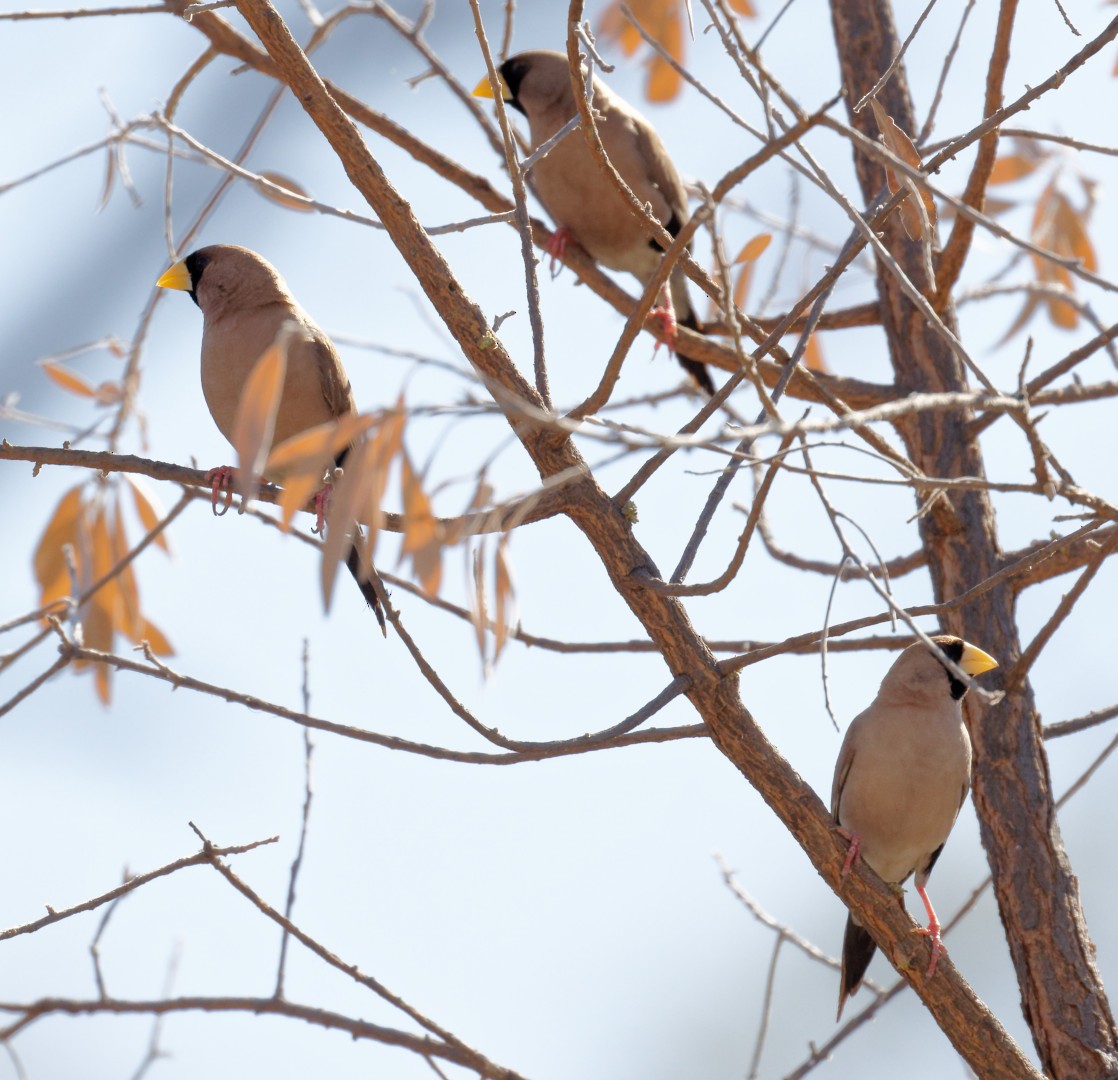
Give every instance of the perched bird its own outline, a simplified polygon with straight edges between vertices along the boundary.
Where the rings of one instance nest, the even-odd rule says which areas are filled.
[[[560,255],[568,240],[574,240],[594,259],[610,269],[633,273],[644,285],[652,278],[662,258],[662,248],[649,236],[579,134],[572,132],[556,144],[531,170],[528,181],[558,228],[547,250]],[[674,238],[690,217],[685,188],[659,136],[646,118],[593,78],[593,104],[598,132],[611,163],[639,200],[646,205]],[[578,113],[572,90],[568,58],[559,52],[541,50],[518,53],[499,66],[504,100],[527,117],[533,151],[554,135]],[[669,346],[675,348],[675,323],[702,332],[690,300],[684,272],[677,265],[670,274],[670,289],[663,290],[656,313],[663,319]],[[704,364],[677,352],[679,362],[704,391],[712,395],[715,387]],[[473,92],[480,97],[493,97],[487,77]]]
[[[274,444],[321,424],[357,411],[345,369],[331,341],[295,301],[281,275],[261,256],[245,247],[215,244],[198,250],[171,266],[156,282],[159,287],[187,291],[200,309],[204,318],[201,352],[201,382],[207,405],[221,433],[232,442],[235,418],[244,385],[259,358],[273,343],[285,325],[293,325],[287,352],[286,375],[275,422]],[[361,580],[356,549],[351,549],[346,563],[385,632],[384,615],[371,582]],[[231,469],[210,470],[216,487],[227,480]]]
[[[832,814],[851,842],[843,874],[861,857],[885,882],[899,884],[915,873],[915,886],[927,910],[928,926],[923,932],[932,938],[933,951],[928,976],[933,974],[941,951],[940,926],[925,887],[970,788],[971,746],[960,706],[968,687],[951,673],[936,654],[919,641],[903,651],[885,675],[874,701],[850,723],[840,750],[834,776],[831,801]],[[838,1015],[861,983],[876,948],[872,938],[850,913],[844,936]],[[942,634],[931,639],[966,675],[975,676],[999,666],[992,656],[957,637]]]

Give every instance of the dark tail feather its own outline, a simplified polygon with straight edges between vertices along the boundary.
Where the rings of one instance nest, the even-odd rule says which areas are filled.
[[[682,367],[708,395],[714,395],[715,387],[705,364],[687,357],[682,350],[677,350],[677,360]],[[679,325],[699,333],[703,332],[693,312],[689,311],[684,317],[678,319]]]
[[[372,583],[361,578],[360,561],[356,547],[351,547],[347,556],[346,565],[362,593],[368,605],[374,612],[383,635],[387,638],[387,632],[385,616]],[[335,457],[335,463],[338,468],[343,468],[351,447],[346,447]],[[356,526],[359,533],[361,526]]]
[[[347,556],[346,565],[362,593],[366,601],[375,614],[383,635],[387,636],[386,622],[384,612],[372,583],[362,579],[359,556],[356,547],[351,547]]]
[[[860,985],[876,950],[876,946],[872,938],[866,930],[854,922],[853,918],[848,915],[843,942],[841,978],[838,1010],[836,1020],[840,1020],[846,999],[854,994]]]

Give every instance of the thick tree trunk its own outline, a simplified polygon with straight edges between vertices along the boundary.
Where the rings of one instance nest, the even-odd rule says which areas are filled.
[[[971,708],[969,718],[975,750],[974,796],[1001,915],[1020,986],[1025,1014],[1046,1072],[1060,1078],[1114,1077],[1118,1072],[1118,1044],[1112,1014],[1095,963],[1075,879],[1067,862],[1056,819],[1049,772],[1031,685],[1023,677],[998,706]],[[1002,563],[993,509],[985,492],[969,491],[938,497],[919,523],[937,602],[950,599],[997,571]],[[967,390],[966,369],[943,338],[904,295],[894,274],[879,263],[878,290],[884,328],[899,390],[906,392]],[[834,31],[849,107],[871,88],[896,55],[899,45],[888,0],[831,0]],[[978,439],[967,437],[968,414],[946,411],[926,414],[898,428],[911,460],[928,475],[950,477],[985,475]],[[992,675],[1008,676],[1022,652],[1015,616],[1016,593],[1011,585],[991,590],[945,620],[949,629],[995,653],[1003,666]],[[910,279],[931,300],[933,290],[925,274],[919,244],[908,240],[895,213],[886,232],[886,245]],[[918,129],[902,66],[877,97],[887,112],[910,134]],[[863,198],[871,206],[885,186],[884,170],[865,154],[855,155]],[[948,329],[957,334],[956,314],[950,296],[933,301]],[[850,119],[869,139],[878,135],[870,108]],[[1004,23],[1012,22],[1011,5],[1002,8]]]

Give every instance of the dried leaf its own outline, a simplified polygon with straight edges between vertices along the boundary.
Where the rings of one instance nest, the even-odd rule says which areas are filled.
[[[40,367],[49,378],[58,385],[79,396],[91,398],[96,398],[96,392],[92,384],[76,373],[52,361],[42,361]]]
[[[499,657],[508,638],[510,629],[515,619],[515,588],[510,555],[508,534],[502,534],[498,542],[495,557],[495,616],[496,622],[494,656],[494,664]]]
[[[1085,268],[1093,271],[1097,266],[1097,258],[1087,233],[1085,220],[1090,206],[1082,212],[1077,211],[1066,197],[1057,187],[1054,177],[1038,198],[1032,225],[1031,238],[1039,246],[1062,258],[1078,259]],[[1048,258],[1031,255],[1038,280],[1044,283],[1061,285],[1073,293],[1074,279],[1068,269]],[[1050,318],[1054,325],[1066,329],[1075,329],[1079,320],[1078,312],[1072,304],[1056,296],[1049,296],[1044,299]]]
[[[174,649],[165,635],[149,620],[145,618],[142,622],[140,641],[147,641],[152,652],[158,656],[174,656]]]
[[[1006,212],[1016,207],[1017,203],[1012,200],[991,197],[987,196],[984,201],[983,208],[983,212],[988,216],[993,217]]]
[[[1013,182],[1034,172],[1039,165],[1039,161],[1015,153],[998,157],[995,161],[988,183],[993,185]]]
[[[401,555],[410,555],[415,575],[429,595],[437,596],[441,578],[441,540],[439,524],[432,512],[430,500],[423,490],[421,479],[414,469],[406,452],[402,456],[402,470],[401,479],[405,521]]]
[[[484,668],[486,660],[486,629],[487,615],[484,582],[484,539],[473,549],[472,560],[472,569],[474,581],[473,603],[471,609],[471,621],[473,625],[480,658]]]
[[[754,267],[754,263],[746,263],[741,269],[734,284],[733,295],[733,303],[740,310],[744,309],[751,285]]]
[[[653,53],[648,62],[648,79],[646,85],[646,96],[650,101],[662,103],[674,100],[678,95],[682,87],[682,75],[658,53]],[[682,21],[677,11],[668,18],[663,20],[654,36],[668,54],[678,61],[683,61],[683,34]]]
[[[139,643],[143,620],[140,609],[139,595],[132,563],[127,563],[116,577],[120,602],[117,612],[120,621],[116,627],[135,644]],[[113,565],[117,564],[129,554],[130,547],[125,530],[119,499],[114,505],[114,515],[111,541],[112,547]]]
[[[382,419],[372,440],[376,450],[373,457],[370,475],[366,479],[367,499],[363,507],[362,521],[367,525],[366,542],[370,562],[383,520],[382,505],[392,463],[403,451],[403,436],[406,420],[403,396],[397,400],[394,410]]]
[[[304,200],[308,200],[312,197],[303,187],[284,175],[266,170],[258,175],[277,187],[286,189],[290,196],[261,184],[254,185],[259,194],[279,205],[299,212],[314,213],[314,207],[308,205]]]
[[[347,457],[347,466],[331,493],[327,521],[327,529],[323,552],[321,583],[325,610],[329,610],[338,567],[343,557],[347,557],[356,533],[359,508],[366,494],[363,488],[364,479],[375,453],[375,445],[365,441]]]
[[[276,417],[282,395],[286,371],[287,340],[291,331],[289,324],[282,328],[276,340],[257,361],[244,386],[234,423],[232,442],[238,454],[237,488],[244,502],[251,501],[259,487],[260,479],[272,442]]]
[[[736,307],[743,310],[751,283],[755,261],[765,250],[771,241],[771,234],[763,233],[754,237],[744,245],[734,262],[744,264],[735,283],[733,293],[733,300]]]
[[[341,451],[353,443],[378,421],[374,414],[348,414],[337,419],[308,429],[276,445],[269,454],[265,468],[268,475],[282,475],[292,469],[305,470],[310,464],[322,462],[323,466],[334,460]]]
[[[996,347],[1003,345],[1022,329],[1030,320],[1039,306],[1042,298],[1036,293],[1028,293],[1021,311],[999,341]]]
[[[909,238],[915,240],[921,239],[932,240],[931,234],[925,235],[925,229],[931,230],[935,226],[937,219],[935,204],[930,194],[906,176],[899,175],[886,164],[885,169],[889,190],[895,194],[903,188],[909,189],[910,195],[899,207],[902,223]],[[886,148],[897,157],[916,170],[923,168],[920,157],[908,136],[883,109],[876,99],[871,99],[871,105]],[[923,205],[925,213],[923,215],[912,196],[913,192]],[[928,223],[925,227],[925,214]]]
[[[152,489],[140,477],[129,474],[123,474],[131,490],[136,512],[145,531],[150,533],[159,523],[165,515],[163,507]],[[165,529],[155,537],[154,543],[163,549],[168,554],[172,554],[167,532]]]
[[[114,381],[103,381],[94,390],[94,397],[98,404],[109,406],[118,404],[122,399],[123,390],[120,384]]]
[[[809,337],[805,349],[803,361],[806,367],[811,370],[822,373],[829,373],[829,369],[823,357],[818,335],[813,333]]]
[[[761,233],[750,239],[743,247],[735,259],[734,263],[741,263],[756,260],[767,248],[771,242],[772,234],[768,233]]]
[[[79,613],[84,644],[88,648],[104,652],[111,652],[122,601],[117,579],[113,578],[103,584],[83,606]],[[96,508],[88,530],[87,556],[79,557],[80,583],[85,588],[104,577],[114,564],[113,546],[104,505]],[[94,662],[95,691],[103,704],[109,704],[111,693],[111,668],[100,662]]]
[[[606,40],[615,40],[625,56],[631,56],[639,47],[642,40],[640,34],[635,27],[622,12],[622,0],[615,0],[603,11],[599,24],[599,35]]]
[[[284,489],[279,498],[282,515],[282,527],[287,530],[296,512],[306,505],[311,495],[321,488],[326,470],[337,458],[340,453],[376,422],[376,416],[351,414],[312,428],[288,439],[272,449],[264,469],[268,476],[283,476]]]
[[[1076,210],[1062,193],[1058,193],[1054,217],[1054,226],[1058,253],[1078,259],[1085,270],[1092,272],[1097,272],[1097,257],[1087,232],[1084,217]]]
[[[756,17],[756,11],[749,0],[729,0],[729,5],[730,9],[746,17]]]
[[[67,491],[59,501],[38,543],[33,558],[35,576],[42,593],[40,603],[44,605],[59,597],[69,593],[68,573],[63,548],[65,544],[75,544],[77,539],[78,522],[82,512],[82,494],[83,484],[78,484]],[[55,587],[61,581],[62,591],[56,592]]]

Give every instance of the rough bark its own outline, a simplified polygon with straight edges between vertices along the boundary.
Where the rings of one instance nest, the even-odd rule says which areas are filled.
[[[1112,1013],[1096,967],[1074,877],[1062,846],[1034,694],[1024,677],[999,705],[969,710],[975,757],[974,797],[1004,928],[1021,990],[1024,1012],[1046,1072],[1057,1078],[1114,1077],[1118,1071],[1118,1045]],[[937,601],[957,595],[996,571],[1002,563],[993,508],[985,491],[957,491],[938,501],[919,523]],[[968,388],[964,367],[948,345],[904,295],[895,277],[880,262],[877,283],[882,321],[898,385],[904,392],[959,391]],[[859,99],[884,71],[900,47],[888,0],[832,0],[833,27],[849,103]],[[897,427],[913,463],[927,474],[941,476],[985,476],[979,441],[967,437],[967,414],[925,414]],[[1015,611],[1017,590],[1007,584],[977,597],[971,605],[945,616],[945,627],[995,653],[1003,665],[994,675],[1006,684],[1022,651]],[[908,277],[930,298],[935,289],[925,276],[919,245],[907,239],[895,215],[887,230],[887,245]],[[902,66],[878,96],[886,111],[909,133],[918,128]],[[885,185],[883,169],[859,153],[855,163],[864,199],[871,205]],[[957,335],[956,315],[950,297],[939,296],[936,305],[947,328]],[[869,139],[878,137],[870,109],[850,118]]]

